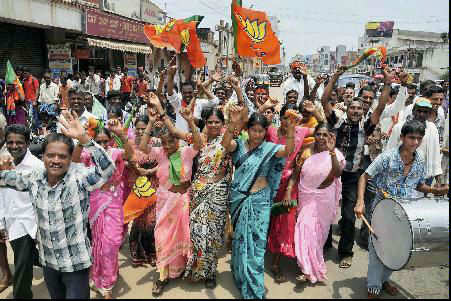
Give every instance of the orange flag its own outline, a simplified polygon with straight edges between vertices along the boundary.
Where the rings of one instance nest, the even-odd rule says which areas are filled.
[[[237,25],[236,27],[235,36],[237,41],[236,46],[238,55],[245,57],[260,57],[265,64],[269,65],[276,64],[280,64],[280,43],[277,37],[273,31],[269,20],[264,12],[247,9],[237,5],[236,1],[234,0],[232,4],[232,11]]]
[[[146,36],[153,45],[158,48],[169,48],[167,49],[177,52],[175,53],[180,53],[181,44],[182,44],[180,37],[177,24],[177,20],[174,20],[163,26],[161,25],[144,25],[144,32]]]
[[[200,68],[206,65],[206,59],[203,53],[201,48],[200,41],[197,35],[197,22],[192,21],[187,23],[183,21],[179,25],[180,34],[183,45],[185,45],[190,63],[194,68]]]

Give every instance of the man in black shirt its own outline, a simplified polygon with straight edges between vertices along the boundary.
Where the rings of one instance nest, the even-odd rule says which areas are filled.
[[[341,236],[338,248],[338,252],[341,268],[349,268],[352,263],[353,250],[355,231],[355,219],[354,208],[356,203],[357,193],[357,186],[358,180],[362,172],[362,161],[364,153],[364,147],[366,138],[371,135],[379,121],[381,114],[385,108],[390,90],[391,80],[391,75],[386,71],[384,71],[386,83],[377,107],[369,117],[365,118],[362,102],[360,98],[354,98],[350,103],[347,108],[346,114],[342,117],[338,117],[328,101],[332,92],[334,86],[339,78],[346,70],[340,67],[337,72],[333,75],[324,92],[321,100],[328,123],[337,130],[336,144],[338,149],[342,152],[346,160],[346,164],[342,176],[342,201],[341,214],[342,218],[340,222]]]

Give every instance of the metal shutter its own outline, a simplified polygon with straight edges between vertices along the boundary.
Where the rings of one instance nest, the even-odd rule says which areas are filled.
[[[0,77],[4,77],[6,67],[6,63],[9,58],[14,68],[21,66],[29,68],[33,75],[40,77],[45,68],[46,60],[45,37],[44,30],[30,27],[26,27],[7,23],[0,22]]]

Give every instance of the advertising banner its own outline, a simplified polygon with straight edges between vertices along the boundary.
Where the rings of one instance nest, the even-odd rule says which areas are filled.
[[[71,49],[69,45],[63,44],[48,44],[47,46],[48,50],[48,54],[49,68],[51,71],[53,76],[59,76],[61,72],[72,73],[72,66]]]
[[[124,67],[127,67],[128,69],[128,75],[135,76],[136,78],[137,74],[137,57],[136,53],[124,53],[123,57],[124,59]]]

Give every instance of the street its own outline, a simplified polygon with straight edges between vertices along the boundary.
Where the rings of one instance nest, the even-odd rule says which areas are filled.
[[[368,253],[357,245],[353,247],[355,254],[352,267],[348,269],[338,269],[337,247],[339,238],[335,233],[334,238],[334,248],[326,254],[328,273],[328,280],[325,284],[309,285],[296,285],[295,277],[298,270],[295,260],[282,259],[282,270],[287,273],[289,281],[280,285],[276,283],[269,271],[269,264],[271,260],[271,256],[267,254],[266,263],[265,283],[267,291],[266,298],[295,299],[366,298],[366,278],[368,258]],[[401,292],[399,299],[423,298],[427,299],[438,298],[449,298],[449,266],[412,270],[405,270],[393,273],[392,280]],[[167,286],[161,298],[182,299],[240,298],[239,292],[235,286],[230,268],[230,254],[223,250],[219,262],[217,280],[218,286],[213,290],[206,290],[203,283],[195,284],[181,280],[175,280]],[[128,241],[121,249],[119,264],[119,278],[116,286],[113,290],[113,296],[120,299],[125,298],[147,299],[153,298],[151,292],[154,278],[158,275],[153,267],[131,268]],[[34,298],[49,298],[41,268],[35,268],[33,287]],[[0,294],[0,298],[12,299],[12,286]],[[282,95],[281,88],[272,88],[271,93],[274,98],[281,99]],[[11,271],[14,271],[13,258],[11,248],[8,244],[8,255]],[[99,294],[91,290],[91,298],[102,298]],[[360,221],[356,227],[360,229]],[[336,233],[337,226],[334,227]]]

